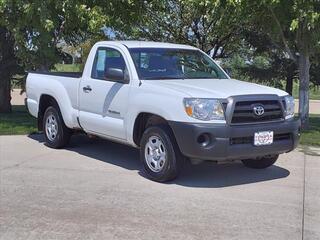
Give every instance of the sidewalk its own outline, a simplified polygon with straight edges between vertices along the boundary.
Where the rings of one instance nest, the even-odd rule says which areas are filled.
[[[320,100],[310,100],[309,105],[309,110],[310,114],[320,114]],[[298,113],[299,103],[298,99],[295,99],[295,112]]]

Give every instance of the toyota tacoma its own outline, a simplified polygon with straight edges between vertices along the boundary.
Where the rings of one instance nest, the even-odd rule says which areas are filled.
[[[103,41],[95,44],[90,51],[83,73],[31,72],[27,75],[26,91],[27,95],[26,102],[29,112],[38,119],[38,129],[44,132],[47,146],[54,148],[61,148],[67,145],[72,134],[80,131],[96,136],[139,148],[142,166],[148,177],[155,181],[164,182],[176,178],[181,170],[186,159],[207,160],[218,162],[241,160],[245,166],[257,169],[267,168],[276,162],[279,155],[293,150],[298,145],[300,121],[294,118],[294,99],[284,91],[269,87],[233,79],[207,54],[192,46],[165,43],[133,41]]]

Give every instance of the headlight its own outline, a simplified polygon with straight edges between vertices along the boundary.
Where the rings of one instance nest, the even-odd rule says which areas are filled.
[[[285,119],[289,119],[293,117],[294,117],[294,113],[295,105],[294,99],[293,97],[288,95],[284,98],[285,104]]]
[[[187,114],[191,117],[201,120],[205,121],[216,120],[223,120],[225,119],[222,105],[219,100],[215,99],[210,99],[190,98],[185,98],[184,101],[185,110]]]

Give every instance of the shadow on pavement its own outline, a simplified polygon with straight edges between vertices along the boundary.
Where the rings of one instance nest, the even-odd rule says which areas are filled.
[[[97,160],[101,161],[121,167],[130,170],[139,170],[140,168],[139,151],[132,147],[124,145],[101,139],[97,138],[93,139],[81,134],[72,136],[71,140],[69,144],[65,149],[92,158],[93,160]],[[32,139],[45,144],[45,139],[43,134],[33,134],[28,136]]]
[[[287,177],[291,173],[286,169],[275,165],[265,169],[251,169],[244,167],[242,163],[238,162],[222,164],[216,164],[208,162],[203,163],[198,165],[194,165],[188,164],[182,173],[180,177],[172,183],[189,187],[215,188],[219,188],[238,185],[247,184],[271,180]]]
[[[209,162],[205,162],[201,164],[195,165],[187,164],[178,179],[168,183],[169,184],[175,184],[188,187],[217,188],[253,183],[283,178],[287,177],[290,173],[287,169],[274,165],[266,169],[260,170],[251,169],[244,167],[241,163],[237,162],[228,164],[216,164]],[[124,168],[130,170],[140,170],[141,168],[139,157],[139,151],[134,148],[120,144],[101,139],[91,139],[84,135],[77,135],[72,137],[70,144],[66,149],[88,157]],[[44,138],[43,134],[33,134],[28,137],[39,142],[44,144]],[[139,174],[144,176],[143,172],[140,171]]]

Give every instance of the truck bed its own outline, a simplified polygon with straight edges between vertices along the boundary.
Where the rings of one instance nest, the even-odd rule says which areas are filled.
[[[77,127],[78,105],[78,90],[82,75],[82,73],[72,72],[34,72],[28,72],[26,83],[27,99],[28,106],[29,112],[35,117],[39,116],[38,115],[40,99],[42,95],[47,95],[59,100],[60,105],[60,109],[64,118],[65,124],[70,128]]]

